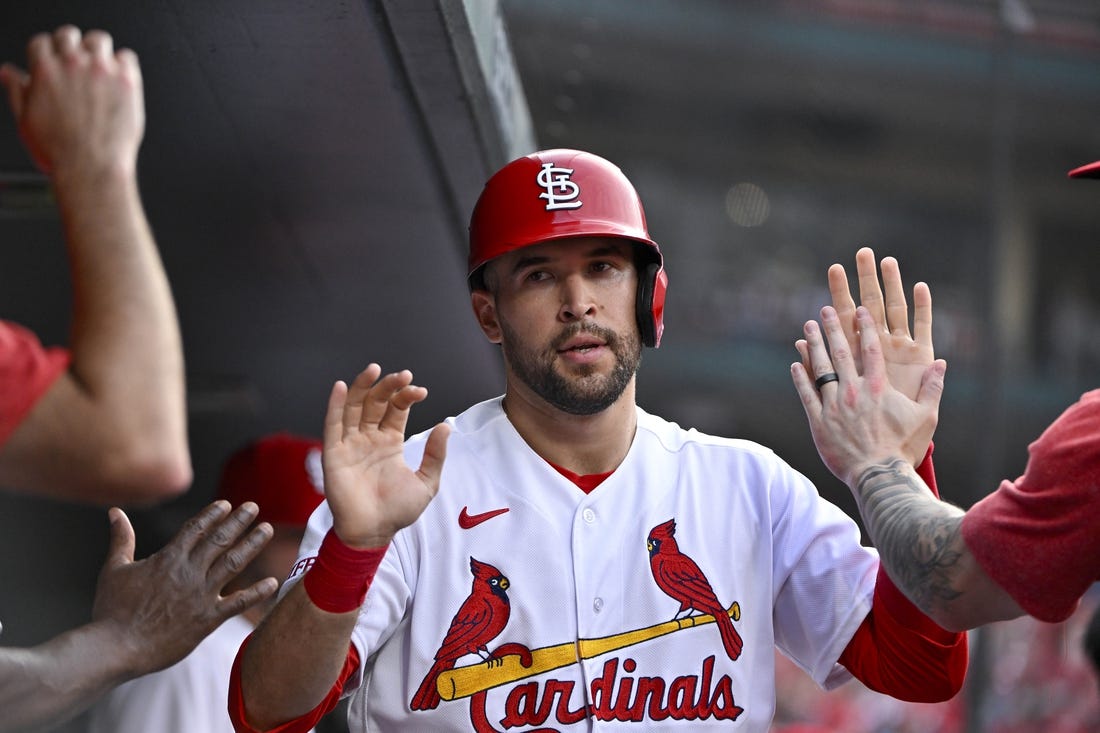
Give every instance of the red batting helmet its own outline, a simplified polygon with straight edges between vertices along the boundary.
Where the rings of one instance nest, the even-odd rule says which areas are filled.
[[[304,527],[313,511],[324,499],[321,460],[322,442],[279,432],[256,441],[235,452],[225,464],[217,492],[218,498],[225,499],[235,506],[247,501],[254,501],[259,507],[258,520],[274,524]]]
[[[509,163],[490,178],[476,204],[471,218],[468,274],[471,287],[483,287],[481,268],[489,261],[508,252],[541,242],[576,237],[613,237],[634,241],[639,255],[639,288],[636,309],[642,341],[648,346],[658,346],[663,332],[663,317],[667,280],[659,247],[649,236],[641,201],[633,186],[618,167],[597,155],[577,150],[556,149],[537,152]]]
[[[1074,178],[1100,178],[1100,160],[1092,163],[1084,165],[1069,171],[1068,176]]]

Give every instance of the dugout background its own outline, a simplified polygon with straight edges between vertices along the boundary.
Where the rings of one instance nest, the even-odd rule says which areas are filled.
[[[257,2],[47,0],[10,4],[0,29],[0,58],[21,61],[28,36],[66,22],[106,29],[140,54],[149,119],[140,164],[143,197],[177,298],[186,350],[195,485],[181,501],[135,512],[140,552],[151,552],[211,496],[222,459],[245,441],[276,429],[317,434],[328,386],[371,361],[410,367],[433,394],[413,419],[417,430],[501,389],[499,361],[468,315],[463,277],[465,219],[485,177],[502,162],[539,146],[588,148],[618,163],[637,184],[671,278],[664,346],[644,355],[638,399],[649,410],[703,430],[759,440],[816,480],[823,494],[855,514],[846,489],[821,469],[787,372],[801,323],[825,303],[824,270],[865,244],[899,258],[906,281],[927,280],[934,291],[936,351],[950,363],[935,457],[944,497],[966,506],[1024,466],[1027,441],[1100,376],[1098,265],[1100,182],[1066,180],[1066,170],[1100,158],[1100,6],[1090,0],[289,0]],[[0,616],[5,644],[33,644],[85,620],[106,537],[104,512],[0,493]],[[5,112],[0,117],[0,314],[35,327],[47,342],[64,343],[68,326],[68,289],[58,221]],[[953,722],[930,724],[911,708],[895,714],[895,729],[991,730],[1005,695],[1036,700],[1052,697],[1059,670],[1080,669],[1072,624],[1051,630],[1019,625],[1015,637],[978,643],[964,706]],[[998,676],[1002,650],[1050,638],[1040,681]]]

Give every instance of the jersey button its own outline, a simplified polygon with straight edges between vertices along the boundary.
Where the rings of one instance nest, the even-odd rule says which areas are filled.
[[[593,603],[593,608],[595,613],[600,613],[603,607],[604,603],[602,598],[596,597]]]
[[[591,524],[595,521],[596,517],[595,512],[591,508],[587,508],[582,511],[582,516],[585,522]]]

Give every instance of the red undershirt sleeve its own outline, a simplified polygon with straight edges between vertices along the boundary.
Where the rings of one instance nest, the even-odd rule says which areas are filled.
[[[872,603],[872,608],[840,657],[839,662],[868,688],[908,702],[940,702],[951,698],[961,689],[968,663],[968,647],[966,634],[949,632],[928,618],[903,595],[880,566]],[[917,471],[937,498],[931,446]]]
[[[239,733],[309,733],[324,716],[335,708],[340,699],[345,683],[358,670],[360,662],[359,654],[354,644],[349,644],[349,652],[339,675],[326,697],[311,711],[300,717],[264,731],[253,727],[247,722],[241,685],[241,662],[244,651],[250,639],[251,634],[242,644],[234,661],[231,674],[228,698],[228,712],[235,731]]]
[[[68,367],[71,360],[71,354],[68,350],[54,347],[44,348],[35,334],[29,330],[11,322],[0,320],[0,387],[3,391],[0,395],[0,445],[4,445],[41,398]]]

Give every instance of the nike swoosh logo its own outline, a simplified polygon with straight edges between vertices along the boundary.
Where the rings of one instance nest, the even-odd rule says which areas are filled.
[[[458,520],[459,526],[463,529],[470,529],[492,518],[510,511],[508,507],[488,511],[472,515],[468,513],[467,507],[464,506],[460,513]]]

